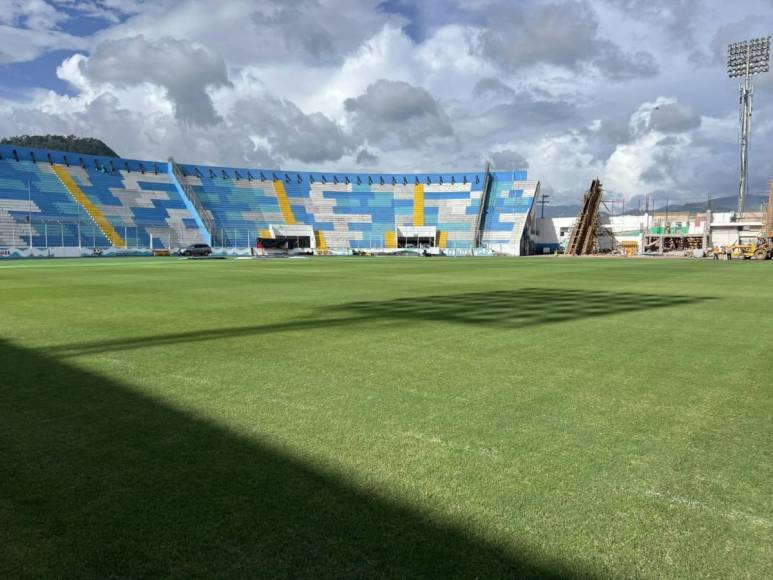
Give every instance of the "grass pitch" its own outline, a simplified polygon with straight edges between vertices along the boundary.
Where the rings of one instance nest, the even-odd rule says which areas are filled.
[[[193,262],[163,259],[0,262],[0,577],[221,577],[450,578],[539,577],[762,578],[773,572],[773,300],[773,264],[759,262],[533,259],[333,259]]]

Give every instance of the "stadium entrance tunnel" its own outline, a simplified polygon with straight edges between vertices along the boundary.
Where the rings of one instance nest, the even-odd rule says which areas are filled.
[[[502,538],[508,549],[467,533],[464,529],[360,489],[333,473],[312,466],[258,440],[241,436],[203,418],[172,407],[134,390],[131,386],[67,364],[38,352],[0,340],[0,507],[0,573],[5,577],[341,577],[470,578],[534,577],[545,578],[591,577],[590,573],[573,564],[515,549],[517,538]]]
[[[68,344],[53,346],[46,351],[49,356],[67,357],[130,349],[150,348],[178,344],[290,332],[308,332],[326,328],[408,321],[414,323],[425,321],[481,325],[513,329],[664,308],[702,302],[714,298],[696,296],[587,291],[576,289],[523,288],[515,290],[506,290],[408,297],[382,301],[359,301],[321,309],[313,315],[271,324],[197,330],[183,333],[134,337],[105,341]]]
[[[259,238],[255,244],[266,249],[282,249],[286,250],[311,248],[312,246],[310,237],[304,236],[296,236],[292,237],[278,236],[274,238]]]
[[[428,237],[398,237],[397,242],[397,247],[402,249],[407,248],[430,248],[436,245],[434,238]]]

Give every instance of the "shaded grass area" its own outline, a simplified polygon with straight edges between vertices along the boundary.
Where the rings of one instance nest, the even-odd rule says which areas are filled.
[[[556,578],[578,572],[548,559],[509,552],[465,533],[460,527],[440,522],[350,485],[331,474],[297,460],[271,445],[237,436],[203,419],[174,409],[132,391],[123,385],[2,341],[0,359],[4,371],[0,410],[2,464],[0,470],[1,512],[4,524],[0,537],[0,571],[4,577],[95,577],[116,576],[233,577],[459,577],[521,575]]]
[[[159,260],[26,262],[0,271],[0,522],[0,572],[1,576],[323,577],[764,577],[773,565],[772,455],[771,442],[773,321],[765,289],[773,280],[768,263],[571,260],[343,260],[195,263]]]

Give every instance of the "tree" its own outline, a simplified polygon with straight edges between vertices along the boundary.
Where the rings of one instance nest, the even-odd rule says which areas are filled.
[[[111,157],[120,157],[112,149],[99,139],[91,138],[81,138],[74,135],[65,136],[61,135],[22,135],[0,139],[0,144],[7,145],[13,145],[24,147],[55,150],[82,154]]]

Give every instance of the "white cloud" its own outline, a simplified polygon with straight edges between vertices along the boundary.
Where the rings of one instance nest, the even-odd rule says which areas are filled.
[[[592,179],[603,174],[603,165],[594,159],[589,151],[583,138],[577,134],[573,133],[550,138],[545,138],[538,141],[529,153],[530,170],[535,176],[550,175],[550,179],[544,182],[553,190],[555,197],[553,201],[559,204],[577,200],[586,190]]]
[[[505,71],[513,72],[541,65],[550,65],[581,72],[589,67],[597,70],[610,80],[622,80],[653,77],[658,72],[658,65],[651,53],[643,50],[628,52],[601,35],[598,14],[591,3],[583,0],[558,0],[554,2],[538,3],[527,9],[515,3],[503,3],[487,10],[487,26],[481,28],[474,48],[484,57]]]
[[[517,169],[529,169],[529,162],[521,153],[513,149],[508,149],[506,148],[493,151],[488,155],[488,157],[492,164],[494,169],[500,170]]]
[[[735,28],[720,23],[754,21],[755,30],[770,27],[769,0],[752,0],[741,10],[717,1],[557,0],[512,3],[508,0],[445,1],[422,9],[421,34],[408,35],[405,17],[376,9],[381,0],[223,0],[215,9],[205,0],[59,0],[55,2],[0,0],[0,61],[29,61],[48,51],[64,47],[82,52],[63,61],[56,74],[71,87],[71,95],[26,87],[24,102],[0,101],[0,133],[70,132],[102,138],[122,155],[229,165],[278,165],[299,169],[440,170],[480,170],[487,158],[505,165],[524,165],[556,195],[556,203],[580,196],[591,179],[599,175],[613,194],[629,196],[659,190],[682,197],[704,195],[707,186],[733,190],[737,163],[737,100],[735,84],[726,80],[718,50]],[[773,174],[773,108],[770,75],[758,79],[752,173],[755,185]],[[73,18],[86,13],[112,25],[86,39],[67,34]],[[679,43],[667,40],[689,15],[695,25]]]
[[[49,51],[62,49],[81,50],[87,48],[88,42],[81,38],[55,30],[26,29],[0,24],[0,64],[6,64],[33,60]]]
[[[284,0],[280,2],[268,0],[232,0],[215,4],[208,0],[153,1],[144,4],[139,13],[124,22],[101,33],[98,38],[118,38],[142,34],[150,38],[169,37],[194,41],[228,57],[230,64],[238,66],[298,62],[314,65],[336,62],[359,47],[361,43],[382,27],[384,23],[394,19],[376,10],[378,0]]]
[[[732,194],[732,184],[736,178],[734,163],[735,139],[734,123],[728,119],[700,118],[688,107],[681,104],[675,99],[662,97],[652,102],[643,103],[630,117],[631,137],[628,142],[619,144],[606,162],[603,173],[607,190],[629,197],[655,192],[677,199],[688,197],[698,191],[705,195],[708,191],[718,195]]]
[[[403,81],[392,81],[380,79],[367,87],[362,95],[344,100],[344,107],[353,120],[352,125],[355,132],[361,134],[371,143],[377,143],[387,147],[404,148],[423,144],[432,138],[449,138],[453,136],[453,129],[446,113],[430,93],[422,87],[417,87]]]
[[[167,37],[150,40],[141,35],[117,40],[106,40],[97,45],[91,57],[80,61],[84,76],[98,83],[107,83],[117,86],[134,86],[148,83],[165,88],[170,100],[174,103],[175,116],[181,121],[210,126],[219,120],[207,90],[211,87],[231,86],[225,64],[220,56],[205,48],[196,44]]]
[[[69,18],[67,14],[58,10],[53,6],[43,0],[0,0],[0,23],[12,26],[34,30],[46,30],[59,27],[60,24]]]

